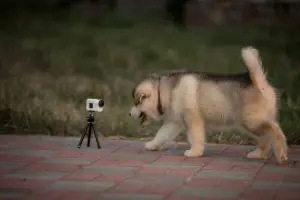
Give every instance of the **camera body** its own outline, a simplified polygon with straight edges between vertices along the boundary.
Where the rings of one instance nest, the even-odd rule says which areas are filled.
[[[104,100],[100,99],[98,99],[88,98],[86,101],[86,110],[90,112],[102,112],[103,110],[104,104]]]

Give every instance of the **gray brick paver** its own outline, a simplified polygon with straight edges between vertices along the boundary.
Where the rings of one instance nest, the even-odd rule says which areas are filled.
[[[61,178],[64,176],[68,175],[68,173],[55,172],[39,171],[36,171],[32,172],[17,172],[9,174],[4,175],[4,178],[8,178],[23,179],[29,179],[46,180],[56,180]]]
[[[120,174],[129,173],[133,173],[139,169],[139,167],[133,167],[109,166],[93,165],[94,166],[89,166],[83,167],[80,171],[84,172],[104,174]]]
[[[232,188],[225,188],[207,187],[203,187],[205,186],[193,188],[184,186],[176,192],[175,191],[175,195],[184,195],[197,197],[202,198],[235,198],[242,193],[243,190],[242,189]]]
[[[22,156],[26,156],[43,157],[49,157],[57,153],[59,151],[49,150],[29,150],[19,149],[21,150],[17,149],[19,150],[13,150],[7,151],[6,150],[5,155],[11,155]]]
[[[115,183],[113,182],[94,182],[82,181],[78,182],[74,181],[58,181],[54,183],[53,183],[50,188],[52,189],[61,190],[91,190],[102,191],[107,189],[115,185]]]
[[[69,164],[80,165],[84,165],[91,164],[91,163],[96,161],[98,159],[94,158],[51,158],[47,159],[43,161],[42,162],[42,163],[49,164]]]
[[[285,182],[277,181],[279,182],[262,181],[254,181],[251,186],[253,189],[266,190],[273,190],[290,189],[299,189],[300,191],[300,183],[288,182],[290,183]]]
[[[299,169],[293,168],[282,167],[274,166],[265,166],[259,171],[262,173],[277,173],[293,175],[300,175],[300,173]]]
[[[177,162],[168,162],[160,161],[156,161],[150,164],[144,166],[146,167],[159,168],[172,168],[194,169],[200,169],[204,164],[200,162],[187,162],[183,161]]]
[[[0,188],[0,198],[9,199],[21,199],[26,195],[30,193],[30,189],[20,188]]]
[[[16,163],[4,162],[0,162],[0,169],[5,169],[12,170],[16,169],[20,167],[22,167],[28,164],[24,163]]]
[[[116,160],[121,161],[134,160],[147,161],[151,161],[155,160],[158,156],[159,155],[140,155],[136,154],[122,153],[114,153],[109,156],[110,161],[111,160]]]
[[[195,177],[200,178],[206,178],[219,179],[223,179],[240,180],[252,180],[255,175],[255,173],[249,172],[244,172],[230,171],[226,171],[208,170],[203,170],[197,173],[196,173]]]
[[[164,198],[164,196],[163,195],[159,195],[141,194],[103,194],[96,198],[95,200],[163,200]]]
[[[152,176],[148,176],[136,175],[129,178],[128,178],[123,182],[126,183],[139,183],[156,184],[163,184],[176,185],[180,185],[184,183],[185,182],[185,178],[178,178],[168,177]]]
[[[229,158],[219,157],[215,159],[209,164],[227,164],[240,165],[257,166],[261,166],[263,165],[265,161],[261,160],[248,160],[244,158]]]

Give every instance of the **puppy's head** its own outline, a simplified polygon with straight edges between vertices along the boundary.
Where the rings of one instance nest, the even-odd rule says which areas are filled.
[[[142,82],[135,87],[132,92],[133,101],[133,105],[130,111],[129,115],[134,118],[140,120],[141,124],[143,124],[147,121],[153,120],[158,121],[160,120],[160,116],[157,110],[158,100],[158,84],[156,80],[152,80],[150,79]]]

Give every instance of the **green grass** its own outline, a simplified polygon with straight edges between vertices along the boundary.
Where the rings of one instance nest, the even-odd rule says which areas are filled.
[[[281,91],[280,122],[291,143],[300,143],[300,116],[299,105],[300,101],[297,86],[300,82],[299,53],[299,30],[289,26],[278,26],[262,27],[251,25],[240,27],[202,27],[198,29],[180,31],[169,25],[158,25],[158,23],[138,23],[133,21],[110,17],[97,23],[89,20],[77,11],[66,13],[51,14],[47,13],[31,15],[23,12],[16,15],[11,15],[1,19],[0,45],[1,74],[0,85],[0,127],[3,133],[17,133],[22,134],[31,133],[55,135],[79,135],[84,126],[86,114],[85,109],[85,101],[86,97],[103,98],[106,104],[104,112],[96,115],[97,126],[103,135],[140,138],[152,136],[159,124],[142,127],[127,115],[131,105],[131,91],[136,82],[142,79],[151,72],[179,69],[189,69],[223,73],[234,72],[240,72],[245,70],[240,57],[240,48],[246,45],[254,45],[260,50],[265,68],[268,72],[269,80]],[[236,133],[222,134],[214,133],[209,135],[209,141],[218,142],[243,143],[251,143],[249,139]]]

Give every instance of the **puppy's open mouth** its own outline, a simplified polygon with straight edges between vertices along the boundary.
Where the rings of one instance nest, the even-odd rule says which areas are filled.
[[[141,112],[139,116],[140,122],[142,124],[146,121],[147,117],[145,113],[143,112]]]

